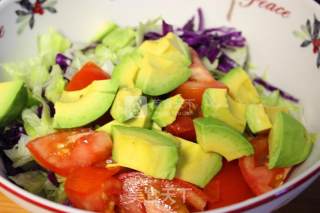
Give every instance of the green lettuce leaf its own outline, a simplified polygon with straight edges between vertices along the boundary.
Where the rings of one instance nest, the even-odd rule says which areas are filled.
[[[151,31],[159,31],[160,29],[160,22],[162,19],[163,18],[159,17],[158,18],[146,21],[145,23],[139,23],[139,24],[136,30],[136,46],[141,46],[139,45],[143,42],[144,36],[145,34]]]
[[[42,111],[41,118],[37,116],[37,107],[33,107],[28,109],[26,109],[22,112],[22,116],[23,124],[28,136],[32,138],[38,137],[46,135],[55,131],[52,124],[53,120],[50,115],[50,109],[48,105],[44,102],[42,102],[42,107],[43,107]]]
[[[58,188],[52,184],[48,178],[48,174],[42,171],[28,171],[28,172],[17,174],[19,175],[13,176],[8,177],[18,185],[22,187],[26,190],[34,194],[38,195],[55,202],[62,203],[66,201],[67,197],[64,190],[64,183],[60,183]]]
[[[17,168],[18,167],[22,166],[33,160],[31,153],[29,151],[26,146],[30,138],[28,136],[24,135],[22,135],[20,139],[16,145],[13,148],[8,150],[4,150],[5,154],[13,161],[13,167]]]
[[[29,88],[32,88],[37,87],[42,85],[47,81],[49,77],[49,73],[48,68],[43,62],[41,57],[37,57],[22,61],[16,62],[3,64],[2,66],[5,72],[8,73],[11,78],[15,80],[23,80]]]
[[[64,79],[62,70],[61,70],[60,66],[56,65],[54,65],[50,74],[45,91],[45,96],[49,101],[54,102],[58,101],[60,98],[60,97],[64,90],[66,84],[66,80]]]
[[[54,64],[55,64],[55,59],[57,54],[65,51],[71,47],[71,43],[68,39],[58,32],[53,29],[50,29],[49,32],[38,36],[38,55],[42,58],[45,65],[50,66]]]
[[[39,171],[29,171],[27,172],[18,174],[14,176],[13,176],[8,177],[15,182],[18,185],[22,187],[26,190],[34,194],[35,194],[39,195],[42,191],[45,183],[47,180],[47,175],[45,172]]]
[[[303,120],[303,106],[299,104],[289,101],[281,97],[279,91],[270,92],[268,91],[263,87],[259,85],[256,86],[258,92],[260,95],[262,103],[266,106],[275,107],[279,107],[286,108],[290,114],[300,121]]]

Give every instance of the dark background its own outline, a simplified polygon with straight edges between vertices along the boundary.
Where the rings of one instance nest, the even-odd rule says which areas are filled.
[[[319,212],[320,213],[320,178],[314,182],[309,188],[298,197],[286,206],[274,212],[277,213],[315,213]],[[320,3],[320,0],[316,0],[319,1]]]

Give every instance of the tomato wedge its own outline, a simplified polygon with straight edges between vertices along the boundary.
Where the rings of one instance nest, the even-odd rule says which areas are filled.
[[[254,195],[247,184],[242,175],[237,161],[233,161],[229,162],[224,161],[223,167],[221,171],[211,181],[205,188],[204,191],[209,198],[207,209],[214,209],[226,206],[240,202],[250,198],[255,196]]]
[[[66,88],[67,91],[71,91],[80,90],[86,87],[96,80],[103,80],[110,79],[110,76],[94,63],[92,62],[88,62],[75,74],[69,83]]]
[[[256,195],[262,194],[272,190],[278,187],[283,184],[289,173],[292,168],[286,168],[268,169],[267,165],[268,159],[268,135],[264,134],[256,137],[251,142],[253,145],[256,153],[252,156],[241,158],[239,161],[239,165],[241,169],[242,174],[249,186]]]
[[[62,176],[67,176],[71,171],[80,167],[84,167],[103,162],[111,156],[112,148],[112,142],[110,137],[108,134],[101,132],[95,132],[89,129],[81,129],[79,130],[75,130],[59,132],[55,133],[30,141],[27,146],[37,162],[45,168],[54,172]]]
[[[192,63],[190,66],[191,71],[192,69],[192,74],[189,80],[191,81],[207,83],[210,83],[215,86],[214,88],[227,88],[224,84],[214,79],[214,78],[210,72],[205,66],[202,62],[199,56],[196,51],[190,48],[190,51],[192,59]]]
[[[171,134],[181,138],[183,138],[190,141],[194,141],[196,140],[196,136],[195,129],[192,118],[187,116],[178,116],[176,120],[171,124],[166,127],[165,126],[165,131],[171,133]]]
[[[159,212],[189,212],[188,207],[197,211],[204,210],[207,202],[207,197],[201,190],[190,184],[177,179],[170,181],[157,179],[150,177],[138,172],[123,173],[119,177],[123,184],[122,193],[120,196],[120,209],[124,212],[130,213]]]
[[[69,200],[75,207],[84,209],[92,211],[107,212],[114,212],[114,208],[119,202],[119,195],[120,195],[122,186],[120,181],[117,178],[111,177],[119,171],[118,169],[95,168],[93,167],[82,167],[84,168],[79,168],[70,173],[66,180],[65,185],[65,191]]]
[[[196,51],[190,48],[190,51],[192,59],[192,63],[190,66],[191,71],[192,69],[192,74],[188,81],[181,85],[174,91],[173,92],[174,96],[176,94],[181,94],[183,98],[196,104],[197,104],[198,107],[201,106],[202,98],[202,96],[204,92],[207,88],[223,88],[227,89],[227,87],[222,83],[214,79],[214,78],[208,70],[203,64],[200,58],[196,52]]]

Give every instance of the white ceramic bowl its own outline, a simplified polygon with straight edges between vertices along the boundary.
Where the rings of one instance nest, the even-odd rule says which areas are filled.
[[[305,107],[305,118],[307,127],[311,131],[320,132],[320,120],[319,116],[320,106],[320,70],[316,64],[319,53],[313,53],[312,43],[306,47],[300,47],[301,43],[309,37],[301,31],[306,28],[306,21],[310,18],[312,31],[313,27],[314,15],[320,16],[320,7],[312,0],[210,0],[94,0],[78,0],[58,1],[49,0],[45,1],[46,6],[51,6],[51,9],[45,10],[43,15],[35,15],[32,30],[30,26],[30,17],[20,17],[20,22],[16,24],[17,16],[16,11],[23,9],[15,1],[7,0],[0,0],[0,63],[7,61],[22,59],[36,54],[36,37],[39,33],[44,32],[50,27],[56,28],[75,41],[87,41],[99,28],[106,20],[112,20],[123,25],[136,25],[141,21],[161,15],[169,22],[179,26],[195,13],[198,7],[203,7],[207,26],[232,25],[243,31],[249,42],[252,62],[255,66],[254,71],[261,74],[267,71],[269,81],[297,96]],[[308,160],[296,168],[288,181],[282,187],[261,196],[253,198],[241,203],[216,210],[210,212],[269,212],[284,205],[297,196],[319,176],[320,166],[320,144],[316,143],[312,153]],[[19,204],[32,212],[85,212],[51,202],[31,194],[21,189],[10,182],[0,175],[0,191]],[[29,0],[33,5],[36,0]],[[53,7],[58,13],[53,13]],[[20,36],[16,33],[20,30]]]

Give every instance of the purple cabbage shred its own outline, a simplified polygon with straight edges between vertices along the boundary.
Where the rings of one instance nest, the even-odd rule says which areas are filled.
[[[173,32],[173,26],[167,23],[163,20],[162,23],[162,27],[163,35],[165,35],[169,33],[169,32]]]
[[[219,70],[225,73],[226,73],[232,69],[236,67],[237,67],[237,63],[235,62],[229,57],[225,54],[223,54],[219,57],[219,61],[218,70]]]
[[[56,56],[56,65],[57,63],[64,72],[65,72],[70,65],[72,61],[72,59],[60,53],[59,52]]]
[[[278,91],[279,91],[280,96],[285,99],[296,103],[299,103],[299,99],[296,98],[284,91],[280,89],[275,86],[272,85],[261,78],[257,77],[254,80],[255,83],[262,86],[267,90],[271,92]]]
[[[49,110],[50,114],[50,117],[54,117],[55,112],[54,103],[53,103],[50,101],[46,101],[48,105],[50,112]],[[36,110],[36,113],[39,118],[43,117],[42,116],[43,106],[39,106]]]
[[[48,179],[54,186],[59,187],[59,183],[55,174],[56,173],[54,173],[50,171],[49,170],[47,177],[48,175]]]
[[[21,136],[26,133],[22,123],[18,121],[10,125],[3,129],[0,129],[0,149],[10,149],[15,145],[17,144]]]

